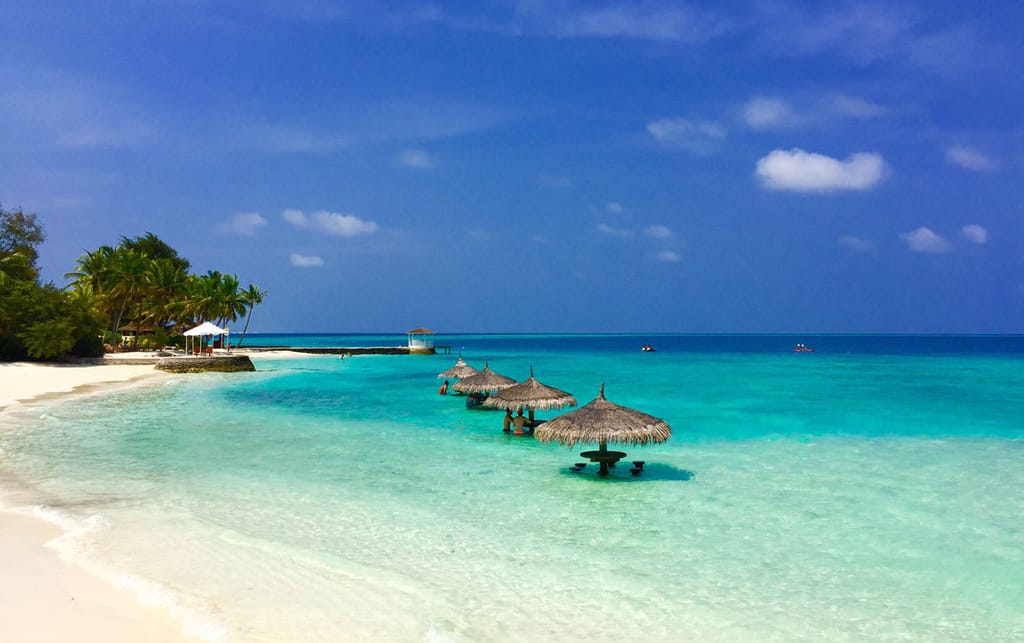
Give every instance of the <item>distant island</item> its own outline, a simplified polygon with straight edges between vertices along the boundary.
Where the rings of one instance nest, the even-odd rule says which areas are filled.
[[[82,255],[67,276],[69,283],[64,287],[39,281],[38,248],[45,240],[45,229],[35,213],[0,208],[0,360],[56,360],[68,357],[97,357],[126,345],[136,349],[155,349],[183,344],[182,332],[207,320],[219,326],[245,318],[245,326],[238,343],[242,344],[254,309],[268,294],[253,283],[243,288],[237,275],[212,270],[200,275],[189,273],[190,262],[150,231],[135,237],[122,236],[116,246],[105,245]]]

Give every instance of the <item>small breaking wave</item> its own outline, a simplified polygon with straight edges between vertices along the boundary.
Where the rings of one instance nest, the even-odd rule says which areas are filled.
[[[45,544],[54,549],[62,559],[76,565],[105,582],[132,593],[139,604],[163,609],[181,624],[183,634],[204,641],[216,642],[224,640],[229,632],[227,625],[200,610],[186,605],[184,598],[176,591],[159,583],[109,566],[88,557],[88,547],[98,533],[111,527],[110,521],[100,514],[79,517],[44,505],[36,505],[26,509],[10,508],[13,512],[33,516],[57,526],[64,532]]]

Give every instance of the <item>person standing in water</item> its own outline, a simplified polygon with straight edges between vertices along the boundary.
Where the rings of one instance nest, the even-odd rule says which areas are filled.
[[[439,387],[438,394],[441,395],[446,395],[448,390],[449,382],[448,380],[445,380],[443,384]]]
[[[508,433],[511,431],[511,426],[513,422],[513,417],[511,409],[506,409],[506,414],[503,420],[503,432]]]
[[[525,434],[524,427],[526,419],[523,414],[523,409],[519,408],[516,415],[512,420],[515,427],[513,434],[516,435],[520,435],[520,436]]]

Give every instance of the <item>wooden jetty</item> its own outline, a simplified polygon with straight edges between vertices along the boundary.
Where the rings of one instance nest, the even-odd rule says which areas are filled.
[[[255,353],[270,351],[290,351],[309,354],[347,355],[397,355],[450,353],[451,346],[435,346],[428,350],[420,349],[411,349],[407,346],[350,347],[303,347],[281,346],[266,346],[252,347],[246,346],[243,350]]]

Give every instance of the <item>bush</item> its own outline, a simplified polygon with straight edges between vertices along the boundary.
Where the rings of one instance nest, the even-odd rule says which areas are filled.
[[[55,359],[65,357],[75,344],[73,336],[74,328],[70,320],[64,319],[52,319],[47,321],[34,323],[18,336],[24,344],[29,356],[35,359]]]
[[[105,347],[101,338],[97,335],[93,335],[78,338],[71,350],[72,355],[80,357],[102,357],[105,353]]]

